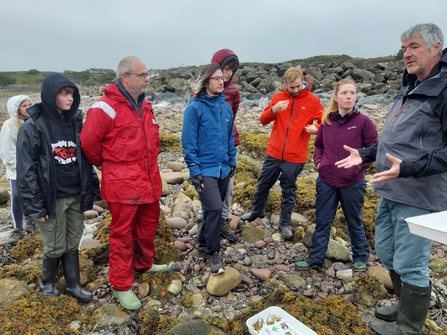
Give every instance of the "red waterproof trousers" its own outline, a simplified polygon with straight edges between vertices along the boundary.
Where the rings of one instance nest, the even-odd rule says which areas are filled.
[[[159,201],[146,204],[135,204],[107,203],[112,216],[112,221],[110,225],[109,245],[110,249],[109,256],[109,281],[112,285],[114,290],[119,291],[125,291],[130,290],[134,280],[134,273],[142,273],[148,270],[152,267],[155,250],[155,246],[154,239],[159,220],[160,208]]]

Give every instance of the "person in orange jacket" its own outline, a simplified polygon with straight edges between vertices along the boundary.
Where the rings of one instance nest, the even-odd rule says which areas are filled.
[[[253,221],[258,217],[264,217],[264,209],[270,189],[279,178],[282,191],[282,198],[280,219],[279,223],[282,237],[286,240],[290,240],[293,234],[290,228],[291,215],[296,201],[296,180],[298,175],[302,170],[307,159],[308,151],[308,144],[311,134],[316,134],[318,129],[313,120],[317,120],[317,124],[321,123],[322,113],[324,109],[318,97],[311,93],[312,86],[310,82],[304,75],[300,67],[290,67],[284,75],[284,90],[274,95],[270,103],[264,110],[260,117],[261,124],[265,126],[273,122],[272,128],[261,173],[255,193],[251,212],[241,216],[241,220]]]

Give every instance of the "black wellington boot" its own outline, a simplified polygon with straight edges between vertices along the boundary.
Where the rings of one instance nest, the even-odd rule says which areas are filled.
[[[385,321],[389,321],[389,322],[397,320],[399,303],[389,306],[384,306],[376,308],[375,312],[375,316],[380,319]],[[396,295],[398,298],[400,297],[402,282],[399,274],[392,270],[389,271],[389,272],[393,285]]]
[[[55,286],[55,279],[59,264],[60,260],[59,256],[56,258],[48,257],[45,253],[43,257],[42,270],[42,282],[40,286],[40,290],[44,295],[51,296],[55,297],[61,294]]]
[[[62,255],[62,262],[65,280],[66,280],[67,284],[66,294],[71,296],[77,299],[79,303],[84,303],[90,301],[93,297],[92,293],[83,289],[80,284],[79,279],[80,281],[79,257],[77,248],[66,252]]]
[[[421,335],[425,334],[422,330],[427,316],[430,303],[432,285],[430,281],[430,286],[426,287],[419,287],[404,283],[402,284],[397,321],[395,322],[374,323],[370,323],[369,326],[376,334],[383,335]]]

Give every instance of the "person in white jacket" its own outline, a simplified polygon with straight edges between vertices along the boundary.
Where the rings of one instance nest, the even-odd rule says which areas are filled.
[[[12,197],[11,198],[11,206],[14,229],[9,238],[8,243],[14,245],[24,236],[23,229],[23,213],[22,204],[19,197],[16,185],[16,147],[18,130],[20,126],[28,116],[27,110],[32,104],[30,97],[26,95],[17,95],[10,98],[7,102],[7,107],[10,118],[3,123],[0,134],[0,157],[3,163],[6,167],[6,176],[10,183]],[[28,224],[26,228],[31,232],[36,232],[35,226]]]

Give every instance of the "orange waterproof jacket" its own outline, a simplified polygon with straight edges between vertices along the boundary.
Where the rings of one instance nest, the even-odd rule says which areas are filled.
[[[267,155],[277,159],[293,163],[305,163],[307,159],[310,134],[305,131],[304,126],[313,124],[316,119],[319,126],[324,108],[319,99],[315,95],[310,92],[311,85],[305,77],[304,83],[306,88],[297,97],[293,98],[286,89],[274,95],[271,102],[264,110],[260,117],[261,124],[265,126],[273,121],[273,124],[270,137],[266,151]],[[286,110],[273,114],[272,107],[281,100],[289,100],[289,104]]]

